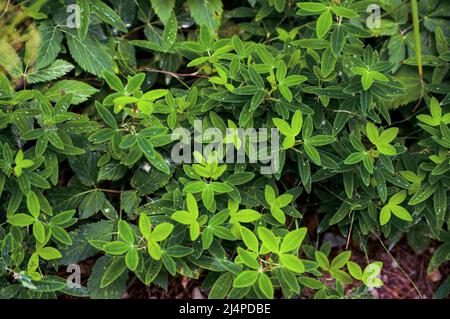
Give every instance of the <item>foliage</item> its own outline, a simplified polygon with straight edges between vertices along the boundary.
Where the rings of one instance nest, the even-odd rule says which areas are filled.
[[[335,256],[327,242],[319,244],[322,232],[336,230],[364,247],[373,233],[385,238],[392,246],[404,236],[416,251],[423,251],[431,240],[442,241],[427,269],[430,273],[450,258],[449,216],[447,201],[450,161],[450,112],[448,1],[418,0],[419,32],[413,33],[410,6],[399,0],[321,1],[250,0],[246,1],[194,0],[107,0],[45,1],[12,1],[11,6],[0,5],[0,196],[0,297],[5,298],[52,298],[62,294],[100,298],[120,298],[132,276],[144,283],[166,287],[173,276],[184,276],[196,279],[205,274],[202,288],[213,298],[297,298],[306,287],[315,290],[314,298],[366,298],[369,288],[381,287],[382,263],[374,261],[361,266],[351,260],[351,251],[344,251]],[[192,152],[195,163],[176,163],[171,156],[174,145],[184,138],[172,136],[182,127],[193,133],[196,120],[202,120],[202,131],[215,127],[225,135],[223,146],[234,153],[245,148],[246,163],[223,163],[221,155]],[[257,152],[248,148],[249,139],[229,132],[233,128],[277,128],[281,134],[280,165],[270,174],[261,174],[261,163],[248,161]],[[86,286],[70,287],[57,272],[99,254]],[[371,3],[380,6],[382,15],[379,27],[368,27]],[[320,220],[316,231],[308,231],[301,223],[306,213]],[[70,27],[68,5],[79,5],[78,28]],[[418,63],[423,70],[423,84],[417,73]],[[357,283],[350,291],[344,286]]]

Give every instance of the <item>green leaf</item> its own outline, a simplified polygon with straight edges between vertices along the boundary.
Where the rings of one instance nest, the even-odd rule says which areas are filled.
[[[257,270],[260,268],[258,261],[256,259],[256,255],[253,253],[248,252],[243,249],[240,247],[238,247],[239,260],[243,263],[250,268]]]
[[[240,222],[245,223],[250,223],[255,221],[261,218],[261,214],[258,212],[254,210],[250,209],[243,209],[236,213],[234,217],[235,218]]]
[[[233,189],[231,186],[224,182],[214,182],[210,183],[210,186],[214,192],[219,193],[228,193],[233,191]]]
[[[267,185],[266,184],[264,195],[265,193],[265,198],[268,204],[271,205],[275,202],[276,196],[275,192],[271,186]]]
[[[105,196],[102,191],[95,190],[86,195],[81,202],[79,206],[80,216],[80,217],[84,219],[89,217],[101,210],[104,206],[105,200]]]
[[[354,152],[356,153],[352,153],[345,159],[344,164],[349,165],[355,164],[360,162],[366,157],[366,153],[364,152]]]
[[[275,206],[270,208],[270,211],[273,217],[281,224],[285,224],[286,219],[285,216],[284,212],[279,207],[275,207]]]
[[[332,19],[331,11],[327,8],[319,17],[317,21],[316,28],[316,33],[318,38],[320,39],[325,37],[331,27],[333,22]]]
[[[198,222],[196,221],[192,223],[191,222],[189,229],[190,237],[192,241],[196,240],[199,237],[200,233],[200,226]]]
[[[19,213],[11,216],[7,218],[8,223],[15,226],[23,227],[28,226],[34,223],[36,219],[31,216],[26,214]]]
[[[341,283],[344,284],[351,284],[353,280],[352,279],[347,273],[341,270],[330,270],[330,272],[331,276]]]
[[[45,237],[46,233],[45,231],[45,227],[43,223],[39,221],[36,221],[33,225],[33,234],[38,243],[44,243],[45,241]]]
[[[361,82],[364,90],[366,91],[372,86],[373,82],[373,78],[370,72],[365,72],[361,77]]]
[[[93,13],[102,20],[108,24],[118,29],[123,32],[127,32],[127,28],[126,26],[122,21],[119,15],[111,8],[100,0],[90,0],[90,7]]]
[[[353,196],[354,187],[355,183],[354,182],[355,176],[353,172],[344,172],[343,175],[344,188],[347,196],[350,200]]]
[[[133,244],[134,242],[134,234],[132,229],[130,225],[126,222],[122,220],[119,220],[118,223],[118,232],[119,238],[129,244]]]
[[[175,14],[172,14],[166,24],[163,32],[162,39],[162,46],[163,50],[167,51],[168,50],[172,47],[176,40],[178,24],[177,26],[177,20]]]
[[[38,25],[38,30],[40,34],[40,43],[39,48],[37,53],[36,64],[37,69],[41,69],[51,64],[56,58],[61,50],[61,44],[63,37],[61,30],[50,22],[48,20],[43,22]]]
[[[435,213],[438,225],[443,225],[446,213],[447,205],[447,198],[446,193],[447,191],[445,187],[438,187],[434,193],[433,198],[434,213]]]
[[[402,190],[393,195],[389,200],[389,204],[393,205],[397,205],[401,203],[405,200],[407,196],[407,192],[404,190]]]
[[[310,277],[302,276],[300,277],[299,278],[299,282],[303,285],[309,288],[314,289],[321,289],[324,285],[322,282],[316,279]]]
[[[160,260],[162,255],[161,249],[160,245],[156,242],[152,240],[149,240],[148,243],[147,248],[149,253],[152,258],[156,260]]]
[[[224,299],[230,290],[232,286],[233,280],[232,281],[233,278],[231,273],[223,273],[214,283],[209,294],[208,295],[208,299]]]
[[[101,76],[103,69],[113,73],[113,60],[106,47],[95,39],[89,34],[87,34],[86,38],[82,40],[72,32],[66,32],[67,42],[71,55],[82,69],[97,76]]]
[[[230,184],[235,186],[244,184],[248,182],[254,178],[255,174],[251,172],[238,172],[231,175],[226,178],[226,182]]]
[[[21,60],[12,46],[7,42],[4,37],[0,42],[0,66],[1,66],[10,73],[10,75],[14,78],[20,77],[23,73],[23,65]]]
[[[171,215],[171,219],[172,219],[182,224],[186,225],[190,225],[193,221],[192,217],[190,213],[186,211],[176,211]]]
[[[117,129],[118,127],[117,123],[114,117],[100,102],[96,101],[95,102],[95,106],[97,110],[98,113],[105,122],[106,124],[112,128]]]
[[[307,143],[314,146],[322,146],[330,144],[336,141],[336,139],[334,136],[326,135],[316,135],[307,139]]]
[[[366,134],[369,139],[371,142],[371,143],[375,145],[378,144],[379,139],[379,135],[378,130],[374,124],[369,122],[368,122],[366,126]]]
[[[90,22],[90,5],[88,1],[89,0],[77,0],[76,2],[79,7],[80,15],[79,17],[80,21],[80,25],[78,29],[78,34],[80,38],[80,39],[84,39],[87,35]]]
[[[380,220],[380,225],[384,225],[388,223],[391,217],[391,210],[389,205],[388,205],[386,206],[385,206],[381,209],[379,218]]]
[[[108,285],[106,288],[100,288],[103,275],[113,259],[112,257],[108,256],[101,256],[96,262],[93,268],[90,276],[88,280],[89,297],[92,299],[120,299],[126,291],[127,286],[126,284],[128,275],[127,277],[126,265],[124,263],[124,271],[110,283]]]
[[[272,55],[268,49],[263,45],[256,45],[255,48],[257,54],[263,63],[268,66],[274,67],[274,59]]]
[[[306,235],[307,231],[308,230],[304,227],[298,229],[294,231],[289,232],[283,239],[281,244],[280,251],[282,253],[290,252],[291,251],[299,248]]]
[[[321,161],[320,156],[316,148],[308,143],[304,143],[303,146],[306,153],[311,160],[313,162],[317,165],[321,165]]]
[[[377,150],[382,154],[390,156],[392,155],[396,155],[397,152],[396,151],[395,147],[389,144],[382,144],[380,143],[375,146],[377,146]]]
[[[333,269],[340,269],[346,265],[349,260],[351,256],[351,251],[345,251],[341,253],[332,260],[331,267]]]
[[[32,84],[41,82],[45,82],[53,80],[58,78],[66,74],[75,68],[71,63],[64,60],[58,59],[53,62],[52,64],[47,67],[30,72],[29,71],[26,75],[27,82]]]
[[[382,262],[376,262],[369,264],[364,270],[362,280],[366,286],[375,288],[379,287],[383,285],[383,283],[378,277],[381,271],[382,266]]]
[[[293,133],[292,130],[290,126],[285,120],[278,118],[273,118],[272,120],[275,126],[279,129],[282,134],[286,136],[290,136],[294,134]]]
[[[170,256],[171,257],[184,257],[192,254],[194,251],[192,248],[179,245],[175,245],[167,248],[165,248],[164,252],[165,254]]]
[[[170,168],[166,161],[166,159],[162,157],[162,155],[158,152],[155,151],[155,155],[154,158],[147,158],[154,167],[158,170],[168,175],[170,174]]]
[[[103,250],[108,254],[113,255],[121,255],[128,251],[130,248],[130,244],[120,241],[115,241],[107,243],[103,246]]]
[[[339,207],[339,208],[333,216],[329,222],[330,225],[333,225],[338,223],[346,217],[349,215],[352,210],[352,204],[346,201],[343,201]]]
[[[258,280],[258,286],[263,294],[269,299],[273,299],[274,291],[274,289],[272,283],[270,279],[266,273],[261,272],[259,275]]]
[[[152,90],[145,93],[141,98],[142,99],[152,101],[154,101],[161,98],[165,96],[169,93],[169,91],[165,89],[155,89],[157,90]]]
[[[140,232],[145,238],[149,239],[151,234],[151,229],[152,225],[150,220],[146,214],[145,213],[141,213],[139,217],[139,221],[138,223]]]
[[[75,80],[63,80],[55,83],[45,94],[48,99],[54,102],[59,101],[63,95],[72,94],[71,104],[76,105],[81,103],[87,101],[89,97],[99,91],[87,83]]]
[[[351,19],[359,17],[359,15],[356,11],[346,8],[338,6],[332,6],[331,9],[337,16],[343,17],[349,19]]]
[[[302,113],[300,110],[296,110],[292,118],[291,125],[292,132],[294,136],[298,135],[301,131],[303,124],[303,120]]]
[[[244,242],[247,247],[251,250],[255,252],[257,252],[259,251],[259,247],[258,240],[254,233],[247,228],[245,227],[240,227],[241,235]]]
[[[162,224],[158,224],[154,229],[151,236],[152,240],[159,242],[160,241],[164,240],[169,236],[172,231],[174,226],[172,224],[168,223],[160,223]]]
[[[413,221],[413,219],[412,217],[406,209],[400,206],[396,205],[391,206],[391,205],[389,206],[392,213],[399,218],[406,221]]]
[[[321,268],[326,271],[328,271],[330,266],[330,264],[328,258],[324,253],[320,251],[316,251],[315,254],[315,258],[320,268]]]
[[[188,193],[186,196],[186,202],[187,208],[193,219],[196,220],[198,216],[198,207],[197,202],[195,198],[192,194]]]
[[[323,77],[327,77],[334,71],[337,60],[336,56],[333,54],[330,48],[326,48],[322,54],[321,61],[321,69]]]
[[[171,16],[173,10],[175,6],[175,0],[150,0],[152,8],[158,16],[163,23],[166,24]]]
[[[111,88],[118,92],[120,92],[124,91],[124,87],[122,82],[119,77],[118,77],[113,73],[109,71],[105,70],[101,73],[103,77]]]
[[[264,227],[258,227],[258,234],[264,245],[267,249],[272,252],[278,253],[279,239],[268,229]]]
[[[236,53],[240,55],[244,55],[244,51],[245,49],[243,41],[236,35],[235,34],[232,38],[232,44],[233,48],[236,52]]]
[[[53,225],[52,224],[51,229],[52,236],[62,243],[66,245],[72,245],[72,240],[70,236],[63,228],[58,226]]]
[[[205,25],[212,31],[218,28],[220,21],[223,9],[222,8],[222,0],[210,0],[206,1],[200,0],[188,0],[188,4],[190,13],[193,18],[198,25]]]
[[[250,103],[250,107],[252,111],[253,110],[257,109],[259,105],[263,102],[265,95],[264,91],[258,91],[252,98]]]
[[[39,200],[35,193],[32,190],[27,196],[26,204],[29,211],[33,217],[38,218],[40,214],[40,205]]]
[[[211,210],[214,204],[214,192],[212,188],[213,187],[208,186],[204,188],[202,192],[202,200],[205,206],[208,210]]]
[[[257,281],[260,273],[257,271],[251,271],[247,270],[242,272],[234,279],[233,283],[233,287],[238,288],[243,288],[251,286]]]
[[[443,244],[439,246],[433,254],[433,255],[430,261],[427,269],[427,273],[430,274],[434,271],[442,264],[446,261],[449,260],[450,248],[450,243],[443,243]]]
[[[155,158],[155,152],[152,144],[147,138],[141,137],[139,134],[137,137],[137,144],[139,148],[148,160]]]
[[[348,267],[349,272],[354,278],[358,280],[362,280],[363,273],[361,267],[357,264],[355,262],[349,261],[347,263],[347,269]]]
[[[437,187],[437,184],[431,186],[427,184],[424,184],[411,198],[408,202],[408,206],[409,205],[413,206],[419,204],[424,201],[428,199],[435,191]]]
[[[306,76],[300,75],[288,75],[282,82],[282,84],[289,87],[299,85],[304,82],[308,79]]]
[[[51,224],[56,225],[63,225],[67,222],[75,215],[76,211],[74,210],[70,210],[68,211],[62,212],[52,217],[51,222]]]
[[[330,40],[331,46],[331,51],[335,57],[339,56],[339,55],[342,51],[346,42],[346,41],[344,33],[343,28],[341,25],[337,25],[331,34]]]
[[[38,248],[37,252],[40,257],[45,260],[51,260],[58,259],[62,257],[61,253],[56,249],[52,247],[44,247],[39,249]]]
[[[293,255],[289,254],[281,254],[280,256],[280,260],[283,266],[292,271],[296,273],[302,273],[306,270],[305,269],[303,262],[297,257]]]
[[[281,84],[280,84],[278,88],[279,89],[282,96],[289,102],[291,102],[293,97],[291,92],[288,87]]]
[[[378,142],[381,143],[390,143],[394,140],[398,133],[398,128],[390,128],[385,130],[384,130],[379,137]]]
[[[100,288],[102,288],[106,287],[114,282],[127,268],[124,257],[118,257],[114,259],[113,259],[111,263],[106,270],[103,275],[100,284]]]
[[[285,78],[287,74],[287,68],[285,62],[281,60],[277,65],[276,74],[276,78],[278,82],[282,82]]]
[[[320,13],[326,10],[328,10],[328,8],[325,4],[316,2],[299,2],[296,4],[300,9],[305,10],[314,13]]]
[[[125,256],[125,261],[126,265],[130,270],[135,271],[137,268],[139,264],[139,257],[138,253],[136,249],[133,248],[129,250],[128,251]]]

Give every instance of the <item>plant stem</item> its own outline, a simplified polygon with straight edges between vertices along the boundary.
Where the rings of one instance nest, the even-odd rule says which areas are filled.
[[[389,256],[394,262],[407,279],[412,285],[418,294],[420,298],[420,299],[424,299],[419,289],[412,279],[410,278],[406,272],[400,265],[394,257],[386,247],[380,237],[375,233],[373,233],[377,238],[384,249]]]
[[[196,72],[192,73],[184,74],[178,73],[162,70],[155,69],[146,67],[142,67],[137,70],[139,71],[152,72],[156,73],[160,73],[164,74],[169,75],[176,78],[183,77],[194,77],[205,78],[209,78],[209,76],[204,74],[200,74]]]

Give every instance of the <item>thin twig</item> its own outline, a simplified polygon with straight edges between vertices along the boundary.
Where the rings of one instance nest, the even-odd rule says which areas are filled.
[[[142,67],[137,70],[139,71],[152,72],[156,73],[160,73],[164,74],[169,75],[176,78],[183,77],[192,77],[205,78],[209,79],[209,76],[204,74],[199,74],[198,71],[196,72],[184,74],[182,73],[178,73],[162,70],[145,67]]]
[[[424,94],[424,82],[423,78],[422,59],[421,44],[421,40],[419,22],[419,17],[417,0],[411,0],[411,11],[413,20],[413,24],[416,52],[416,57],[418,69],[418,73],[421,87],[421,90],[419,100],[413,110],[414,114],[417,110],[417,109],[422,101]]]
[[[352,216],[349,232],[347,238],[346,246],[345,249],[347,250],[349,245],[352,231],[352,229],[354,221],[354,211],[352,211]]]
[[[389,256],[394,262],[399,269],[404,275],[410,283],[411,283],[418,294],[420,298],[420,299],[424,299],[422,294],[417,286],[414,282],[400,265],[395,258],[386,247],[380,237],[375,233],[373,233],[379,241],[386,252]]]

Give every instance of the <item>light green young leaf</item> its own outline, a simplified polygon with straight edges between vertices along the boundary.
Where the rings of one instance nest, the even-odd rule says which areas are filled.
[[[319,17],[317,21],[316,28],[316,32],[317,36],[319,39],[324,38],[326,34],[327,34],[331,27],[333,22],[331,13],[330,9],[326,9]]]
[[[236,288],[243,288],[251,286],[257,281],[260,273],[257,271],[252,271],[248,270],[242,272],[235,278],[233,282],[233,286]]]
[[[258,234],[265,247],[271,251],[271,252],[278,253],[279,248],[279,238],[278,238],[268,229],[264,227],[258,227]]]

